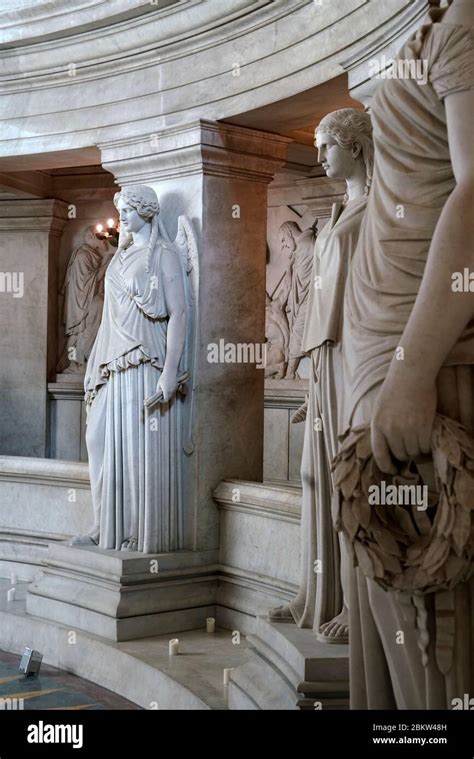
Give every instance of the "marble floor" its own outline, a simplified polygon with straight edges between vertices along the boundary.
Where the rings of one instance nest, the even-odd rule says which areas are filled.
[[[170,634],[116,644],[121,650],[147,663],[152,663],[154,667],[169,675],[172,679],[191,689],[212,709],[227,709],[228,689],[223,683],[223,669],[234,668],[245,661],[247,644],[243,635],[238,645],[232,644],[232,635],[230,631],[217,629],[215,633],[209,634],[202,630],[195,630],[177,633],[176,636]],[[179,655],[170,657],[168,653],[169,639],[175,637],[179,638]]]
[[[38,677],[30,677],[26,678],[18,671],[20,656],[0,651],[0,710],[4,702],[11,705],[15,698],[17,704],[21,703],[23,710],[138,710],[140,707],[108,690],[104,689],[93,683],[43,663]],[[13,700],[8,703],[7,699]]]

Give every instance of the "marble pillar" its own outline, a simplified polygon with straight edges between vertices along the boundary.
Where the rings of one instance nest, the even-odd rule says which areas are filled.
[[[47,382],[54,374],[57,355],[57,267],[60,239],[67,217],[67,203],[55,200],[22,199],[0,201],[0,232],[2,243],[2,270],[0,274],[0,320],[2,327],[0,338],[0,353],[1,357],[0,382],[2,389],[0,404],[1,453],[9,455],[34,456],[41,457],[47,454]]]

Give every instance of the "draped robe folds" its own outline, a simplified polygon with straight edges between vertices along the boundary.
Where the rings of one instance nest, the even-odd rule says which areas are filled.
[[[64,296],[63,319],[65,326],[65,332],[68,337],[68,348],[74,346],[76,355],[74,362],[81,365],[86,362],[90,354],[100,323],[103,305],[102,281],[104,268],[104,256],[90,246],[85,243],[75,250],[68,265],[62,290]]]
[[[147,246],[128,251],[119,248],[110,264],[105,277],[105,297],[102,321],[87,367],[85,381],[86,401],[88,408],[86,439],[89,456],[92,497],[96,524],[100,523],[100,548],[120,550],[122,542],[131,538],[137,540],[138,551],[146,553],[166,552],[183,548],[181,473],[182,427],[182,400],[175,396],[169,403],[156,405],[149,413],[144,411],[143,400],[155,393],[165,360],[168,318],[160,268],[161,254],[165,246],[173,255],[180,256],[171,244],[159,241],[151,255],[147,273]],[[184,286],[186,276],[181,266]]]
[[[288,296],[287,309],[290,332],[289,353],[289,360],[299,358],[303,355],[302,346],[302,341],[306,317],[309,294],[315,241],[315,234],[312,228],[303,232],[298,239],[293,262],[291,282],[291,288]]]
[[[474,87],[473,28],[437,22],[427,25],[400,50],[399,60],[427,62],[428,82],[423,84],[412,77],[387,79],[376,93],[371,111],[375,146],[374,178],[358,245],[347,282],[344,315],[343,352],[346,389],[343,427],[370,424],[373,406],[416,299],[437,221],[455,183],[450,157],[444,101],[446,95]],[[474,691],[472,624],[473,620],[473,583],[459,584],[455,590],[425,596],[426,624],[421,613],[417,620],[410,596],[384,591],[358,569],[351,570],[350,613],[350,679],[352,708],[451,708],[452,699]],[[451,351],[438,378],[438,410],[460,421],[474,435],[474,326],[471,321]],[[422,664],[416,625],[428,640],[426,667]],[[442,648],[451,661],[448,671],[440,671],[438,653]],[[404,632],[404,645],[396,645],[398,632]]]
[[[365,196],[348,202],[345,207],[339,204],[334,205],[331,219],[318,236],[314,248],[313,264],[302,348],[311,358],[309,389],[309,402],[306,420],[301,472],[303,489],[301,536],[301,581],[298,595],[288,606],[299,627],[312,628],[316,633],[321,624],[333,618],[342,609],[342,594],[340,580],[340,555],[338,538],[331,521],[331,502],[334,492],[330,467],[337,448],[338,420],[337,410],[343,386],[341,371],[341,325],[344,288],[351,259],[356,246],[360,227],[367,200]],[[316,561],[321,561],[321,572],[317,571]]]

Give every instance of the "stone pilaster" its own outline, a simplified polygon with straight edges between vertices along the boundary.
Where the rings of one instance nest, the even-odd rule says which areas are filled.
[[[1,358],[0,381],[2,392],[0,404],[1,450],[2,454],[28,456],[45,456],[47,451],[47,383],[54,371],[57,353],[57,266],[60,238],[67,219],[67,204],[54,200],[6,200],[0,202],[0,234],[2,242],[2,259],[0,277],[0,320],[3,326],[0,336],[0,352]]]

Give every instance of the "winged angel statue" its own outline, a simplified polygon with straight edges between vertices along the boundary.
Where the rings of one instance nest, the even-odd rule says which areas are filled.
[[[119,246],[107,270],[102,321],[86,368],[85,393],[87,409],[87,443],[94,514],[94,524],[88,534],[73,538],[71,544],[96,545],[103,549],[138,551],[145,553],[169,552],[183,547],[182,459],[193,452],[192,426],[199,275],[197,239],[191,221],[185,216],[179,216],[177,238],[171,241],[161,220],[158,198],[151,187],[140,185],[121,190],[113,200],[120,213],[121,231]]]

